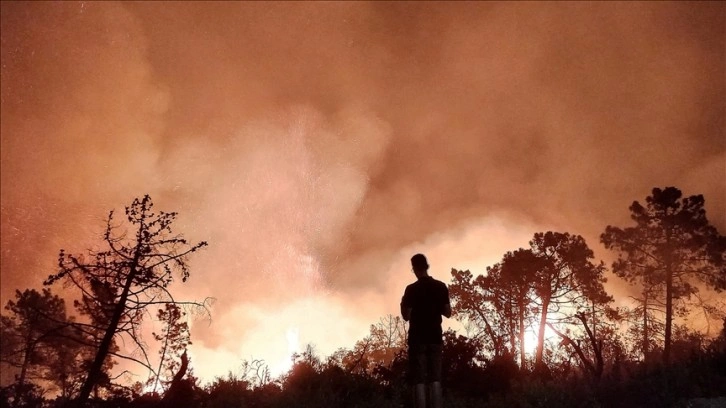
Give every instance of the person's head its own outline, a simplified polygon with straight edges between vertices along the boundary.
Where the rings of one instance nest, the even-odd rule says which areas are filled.
[[[418,254],[414,255],[411,259],[411,263],[413,271],[416,275],[418,277],[426,276],[429,266],[426,258],[423,254]]]

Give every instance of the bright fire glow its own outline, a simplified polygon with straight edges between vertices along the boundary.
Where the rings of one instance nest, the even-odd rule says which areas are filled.
[[[525,341],[524,345],[525,353],[532,356],[535,355],[537,344],[538,337],[536,331],[529,329],[525,331],[524,341]]]
[[[273,377],[277,377],[289,371],[292,366],[293,354],[300,352],[299,337],[299,330],[297,327],[287,328],[286,334],[287,344],[288,345],[287,352],[288,352],[287,356],[276,364],[270,367],[270,372]]]
[[[533,356],[536,354],[537,343],[538,341],[538,336],[537,332],[538,328],[534,327],[529,327],[525,332],[525,342],[524,346],[526,355]],[[553,331],[549,327],[545,327],[545,347],[548,342],[554,342],[558,340],[559,336]]]

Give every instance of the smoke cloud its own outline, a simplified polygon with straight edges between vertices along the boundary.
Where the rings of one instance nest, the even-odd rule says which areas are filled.
[[[355,343],[381,315],[397,313],[401,292],[412,277],[407,259],[415,252],[427,252],[434,276],[446,282],[451,267],[481,272],[507,251],[526,245],[534,232],[550,229],[583,235],[600,258],[609,257],[597,240],[606,225],[627,225],[630,202],[644,199],[653,187],[678,186],[686,194],[705,194],[708,217],[722,232],[726,230],[726,83],[725,5],[718,3],[204,3],[2,2],[2,6],[1,239],[2,304],[18,289],[37,286],[51,273],[60,247],[76,253],[98,242],[107,211],[148,192],[160,209],[180,212],[177,230],[193,241],[206,240],[211,245],[192,259],[191,281],[172,289],[183,298],[216,297],[212,321],[195,321],[192,330],[194,371],[205,379],[236,369],[235,360],[263,357],[277,371],[283,370],[291,352],[312,341],[323,354]]]

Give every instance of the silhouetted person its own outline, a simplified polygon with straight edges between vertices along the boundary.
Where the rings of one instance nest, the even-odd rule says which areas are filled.
[[[426,408],[426,388],[428,384],[429,408],[439,408],[443,406],[441,381],[442,331],[442,316],[451,317],[451,311],[448,290],[445,284],[428,275],[429,266],[426,257],[422,254],[416,254],[411,259],[412,269],[418,280],[406,287],[401,303],[401,313],[404,319],[409,322],[408,344],[409,368],[409,375],[413,388],[415,408]]]

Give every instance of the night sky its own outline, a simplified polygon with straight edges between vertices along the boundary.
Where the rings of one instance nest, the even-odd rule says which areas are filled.
[[[54,270],[59,248],[77,253],[99,246],[107,211],[128,205],[134,197],[149,193],[159,209],[181,213],[175,229],[192,241],[207,240],[211,246],[191,258],[191,279],[171,288],[182,299],[216,298],[211,319],[193,321],[191,355],[195,373],[205,379],[236,369],[242,358],[264,358],[277,373],[287,365],[290,353],[312,341],[322,355],[355,344],[382,315],[396,314],[404,286],[414,280],[408,261],[416,251],[428,254],[433,276],[448,282],[451,267],[481,272],[508,251],[524,246],[535,232],[553,230],[583,235],[600,260],[612,259],[597,239],[607,225],[630,226],[628,207],[634,199],[643,201],[653,187],[677,186],[687,195],[704,194],[708,218],[723,234],[726,230],[726,5],[717,2],[645,3],[359,3],[216,3],[2,2],[1,193],[1,290],[3,306],[16,289],[35,288]],[[614,278],[607,287],[614,293],[625,290]]]

